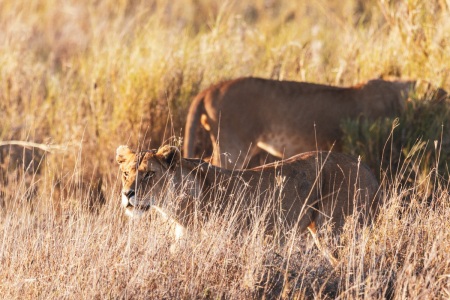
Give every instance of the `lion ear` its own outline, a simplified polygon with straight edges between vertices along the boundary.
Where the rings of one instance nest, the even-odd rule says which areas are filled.
[[[170,166],[174,165],[178,162],[179,162],[181,158],[181,154],[179,149],[178,148],[174,146],[165,145],[161,147],[157,150],[156,156],[158,157]]]
[[[134,152],[130,150],[128,146],[124,145],[120,145],[116,150],[116,161],[120,164],[127,160],[129,156],[134,154]]]

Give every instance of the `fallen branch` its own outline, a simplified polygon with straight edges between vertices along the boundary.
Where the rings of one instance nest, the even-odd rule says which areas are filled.
[[[2,146],[15,145],[21,146],[29,148],[30,147],[34,148],[38,148],[44,151],[48,152],[61,151],[65,151],[67,150],[67,146],[57,145],[50,145],[37,143],[24,141],[12,140],[10,141],[0,141],[0,147]]]

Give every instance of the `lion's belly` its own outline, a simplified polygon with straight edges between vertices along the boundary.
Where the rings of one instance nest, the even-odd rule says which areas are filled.
[[[258,147],[264,150],[272,155],[282,158],[287,158],[299,153],[314,150],[316,149],[315,144],[310,144],[310,138],[303,138],[296,135],[279,133],[271,133],[265,135],[258,140],[257,145]]]

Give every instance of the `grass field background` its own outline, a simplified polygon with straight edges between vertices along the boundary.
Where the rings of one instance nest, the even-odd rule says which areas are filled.
[[[357,124],[351,120],[343,124],[347,152],[362,156],[380,176],[386,204],[373,229],[360,232],[357,240],[350,224],[343,237],[343,245],[336,250],[342,259],[338,269],[333,270],[314,247],[309,237],[292,235],[292,242],[283,246],[265,241],[258,224],[237,236],[230,233],[232,216],[215,216],[204,226],[210,238],[194,237],[178,255],[169,254],[165,230],[146,219],[131,222],[124,217],[119,198],[118,167],[114,160],[114,152],[118,145],[127,144],[132,147],[154,148],[181,138],[188,107],[196,93],[218,81],[243,76],[259,76],[273,79],[306,81],[345,86],[380,77],[415,78],[450,91],[450,4],[447,0],[423,1],[286,1],[278,0],[224,1],[189,0],[179,1],[110,1],[0,0],[0,141],[14,140],[45,145],[45,149],[9,144],[0,148],[0,293],[5,299],[144,298],[226,298],[241,299],[267,297],[350,298],[438,299],[450,297],[450,216],[447,161],[450,145],[448,132],[449,112],[446,104],[435,108],[419,90],[399,119],[399,125],[389,140],[393,120],[378,120],[376,124]],[[385,161],[393,172],[383,178],[381,153],[386,143],[391,154]],[[248,274],[257,284],[249,285]]]

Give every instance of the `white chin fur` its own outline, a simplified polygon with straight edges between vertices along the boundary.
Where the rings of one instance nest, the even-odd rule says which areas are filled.
[[[125,213],[128,217],[133,218],[141,218],[145,211],[139,210],[132,208],[131,209],[127,208],[125,211]]]
[[[124,195],[122,193],[121,203],[123,207],[127,207],[129,202],[128,198]]]

